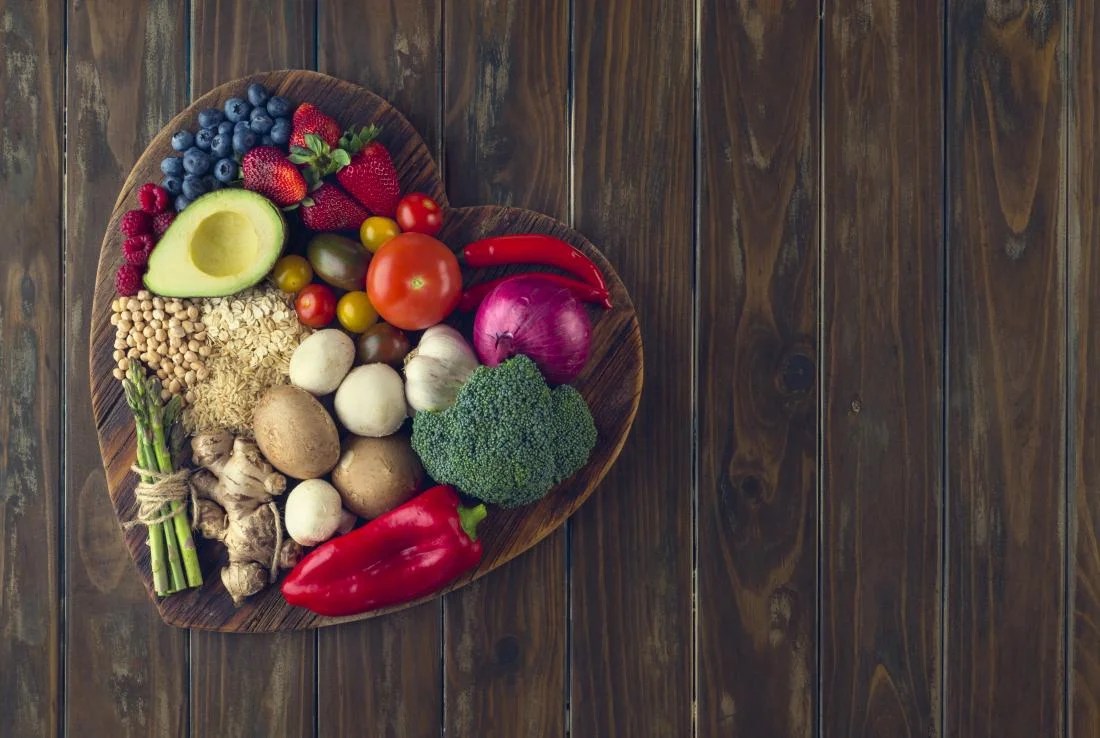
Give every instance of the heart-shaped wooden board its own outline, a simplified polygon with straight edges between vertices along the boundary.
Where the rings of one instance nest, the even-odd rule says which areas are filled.
[[[172,133],[180,129],[195,130],[198,110],[210,107],[220,108],[228,97],[241,96],[249,83],[256,81],[295,104],[310,101],[344,126],[378,123],[399,174],[402,192],[425,192],[445,207],[444,228],[438,236],[454,250],[483,236],[511,233],[549,233],[568,241],[592,257],[605,276],[614,306],[610,311],[594,311],[591,358],[575,384],[592,408],[599,439],[587,465],[535,504],[512,510],[493,509],[478,529],[485,551],[480,565],[434,597],[469,583],[527,550],[563,523],[590,495],[618,456],[636,413],[642,387],[643,361],[639,327],[630,297],[611,265],[587,239],[553,218],[526,210],[495,206],[450,208],[436,165],[422,139],[405,118],[384,99],[356,85],[311,71],[283,70],[235,80],[210,91],[173,119],[151,142],[137,162],[122,188],[102,243],[90,331],[90,375],[94,414],[111,500],[120,521],[132,520],[137,508],[134,495],[136,477],[129,471],[136,454],[134,424],[119,383],[112,377],[114,329],[110,322],[115,272],[122,261],[118,222],[124,212],[136,207],[136,190],[143,182],[160,182],[159,161],[173,154],[169,143]],[[197,537],[204,578],[202,587],[159,599],[153,593],[145,528],[136,525],[123,531],[126,544],[149,593],[165,622],[174,626],[224,631],[257,632],[311,628],[375,616],[417,604],[422,600],[349,618],[325,618],[285,603],[275,583],[236,608],[217,576],[226,556],[220,544]],[[509,269],[466,271],[467,285],[500,276]]]

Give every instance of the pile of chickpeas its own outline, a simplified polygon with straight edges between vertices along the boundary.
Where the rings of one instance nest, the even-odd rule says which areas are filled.
[[[115,378],[121,380],[134,360],[139,360],[156,373],[162,384],[162,398],[167,399],[174,395],[183,395],[187,403],[195,400],[190,388],[209,375],[204,361],[210,354],[206,331],[201,321],[199,308],[185,299],[162,298],[142,289],[135,297],[119,297],[113,301],[111,322],[116,328],[113,357],[117,365],[112,373]]]

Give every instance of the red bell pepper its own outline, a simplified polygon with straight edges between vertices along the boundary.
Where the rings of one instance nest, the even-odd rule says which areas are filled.
[[[503,282],[520,277],[536,276],[548,282],[568,290],[575,299],[582,302],[597,303],[608,309],[612,307],[607,289],[593,287],[589,284],[555,274],[543,273],[539,272],[516,275],[510,275],[471,286],[463,294],[458,305],[458,311],[469,312],[475,310],[492,290]]]
[[[486,238],[469,244],[462,250],[462,261],[470,267],[485,267],[518,264],[539,264],[557,267],[573,274],[594,288],[606,291],[605,281],[597,266],[584,253],[558,238],[543,234],[513,234]]]
[[[352,615],[417,599],[438,591],[478,564],[482,556],[482,543],[476,539],[476,526],[486,515],[485,505],[463,508],[455,488],[442,485],[432,488],[353,531],[324,543],[305,557],[288,575],[280,589],[287,602],[326,616]]]

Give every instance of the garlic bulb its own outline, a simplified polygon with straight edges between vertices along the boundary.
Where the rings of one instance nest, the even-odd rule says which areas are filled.
[[[418,346],[406,357],[404,366],[406,399],[410,407],[417,411],[442,410],[454,404],[458,391],[478,365],[477,358],[470,346],[456,329],[445,325],[437,325],[425,330]]]

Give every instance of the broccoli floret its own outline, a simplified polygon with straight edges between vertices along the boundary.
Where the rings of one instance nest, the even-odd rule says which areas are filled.
[[[495,367],[482,366],[476,369],[458,393],[455,404],[446,410],[418,412],[413,419],[412,445],[430,476],[438,482],[449,484],[478,499],[505,507],[516,507],[541,499],[553,486],[584,466],[596,441],[596,428],[584,399],[573,387],[563,386],[550,390],[534,362],[524,356],[516,356]]]

